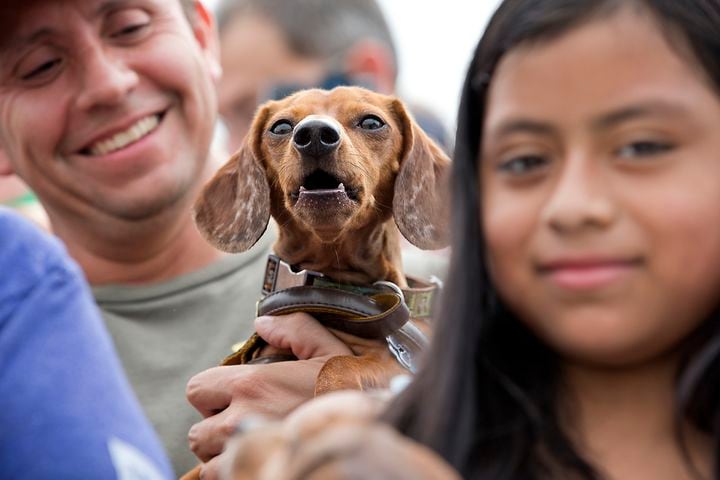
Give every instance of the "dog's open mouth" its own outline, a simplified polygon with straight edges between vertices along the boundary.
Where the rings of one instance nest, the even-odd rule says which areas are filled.
[[[357,189],[346,186],[342,179],[326,171],[318,169],[305,177],[302,184],[296,192],[291,193],[291,198],[295,201],[300,201],[304,198],[309,200],[313,199],[322,200],[331,200],[335,199],[339,201],[346,200],[358,201]]]

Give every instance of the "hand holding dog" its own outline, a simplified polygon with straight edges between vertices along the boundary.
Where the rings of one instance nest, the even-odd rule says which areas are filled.
[[[330,357],[353,354],[345,343],[307,314],[296,313],[280,317],[258,317],[255,322],[256,331],[270,345],[277,348],[291,350],[300,360],[261,365],[245,365],[216,367],[203,372],[190,379],[187,386],[187,398],[205,419],[191,427],[188,437],[191,449],[205,464],[202,468],[202,479],[207,480],[218,478],[217,463],[225,442],[235,430],[239,422],[250,416],[259,415],[271,418],[283,417],[298,406],[314,396],[317,374]]]

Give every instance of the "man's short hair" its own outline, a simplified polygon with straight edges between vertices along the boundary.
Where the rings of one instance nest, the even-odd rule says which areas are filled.
[[[291,51],[301,56],[329,60],[343,55],[359,40],[372,39],[385,46],[391,54],[393,63],[397,68],[397,56],[393,39],[382,11],[375,0],[221,0],[217,9],[218,26],[221,35],[233,19],[241,15],[257,14],[271,21],[283,34]]]

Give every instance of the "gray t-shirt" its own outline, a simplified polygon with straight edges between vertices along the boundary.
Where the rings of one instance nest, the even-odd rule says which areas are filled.
[[[188,380],[197,373],[218,365],[223,358],[231,353],[231,345],[249,338],[254,329],[255,305],[259,298],[268,255],[276,236],[276,227],[271,223],[266,233],[250,251],[229,256],[203,269],[163,283],[144,286],[113,285],[93,288],[93,292],[113,339],[124,368],[140,402],[163,442],[177,474],[182,475],[199,462],[189,449],[187,437],[189,428],[202,418],[185,399],[185,388]],[[404,267],[407,273],[423,279],[433,274],[443,277],[447,262],[446,255],[405,248],[403,252]]]
[[[163,283],[145,286],[106,286],[94,288],[93,293],[105,319],[126,372],[142,405],[162,440],[177,474],[183,474],[199,462],[188,447],[187,435],[190,427],[202,418],[187,401],[185,395],[186,384],[190,377],[208,368],[216,366],[231,350],[232,344],[246,339],[252,333],[256,302],[259,296],[267,258],[275,236],[269,232],[250,251],[241,254],[230,255],[203,269]]]

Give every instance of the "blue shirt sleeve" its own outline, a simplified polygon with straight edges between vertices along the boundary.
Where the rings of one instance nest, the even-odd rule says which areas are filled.
[[[149,480],[173,478],[173,473],[160,442],[141,409],[128,383],[81,271],[58,241],[6,209],[0,208],[0,478],[53,479],[142,479]]]

